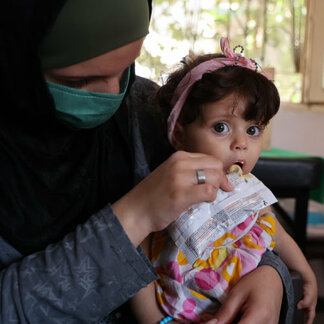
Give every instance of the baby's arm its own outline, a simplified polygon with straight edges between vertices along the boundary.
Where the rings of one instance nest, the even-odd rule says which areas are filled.
[[[147,286],[143,288],[132,298],[131,302],[131,306],[134,314],[139,324],[157,324],[167,315],[161,310],[157,302],[155,292],[154,281]],[[148,237],[141,245],[142,249],[149,258],[149,249],[151,241]],[[176,323],[176,321],[171,321],[170,323]]]
[[[305,309],[307,321],[306,324],[312,324],[315,317],[315,311],[317,300],[317,284],[315,275],[302,252],[296,243],[288,233],[284,229],[276,218],[276,234],[275,238],[276,244],[275,249],[279,254],[281,258],[290,269],[299,272],[302,277],[303,281],[303,299],[296,305],[300,309]]]
[[[155,295],[155,290],[154,283],[150,283],[149,285],[142,289],[132,298],[131,303],[132,309],[138,323],[143,324],[157,324],[161,320],[167,315],[158,307]],[[168,323],[173,323],[172,321]]]

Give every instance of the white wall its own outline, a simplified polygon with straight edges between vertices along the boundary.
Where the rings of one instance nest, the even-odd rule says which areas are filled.
[[[315,112],[303,110],[291,109],[284,107],[279,110],[278,114],[274,118],[272,124],[271,145],[274,147],[298,152],[313,155],[324,157],[324,106],[322,112]]]

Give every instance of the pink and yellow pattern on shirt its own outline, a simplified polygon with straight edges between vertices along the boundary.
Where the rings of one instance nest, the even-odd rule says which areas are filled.
[[[153,264],[158,274],[158,278],[155,284],[156,288],[157,299],[164,311],[171,316],[184,323],[197,323],[210,317],[225,300],[229,289],[243,276],[256,268],[262,256],[267,249],[272,250],[275,245],[274,239],[275,231],[275,220],[272,214],[265,214],[258,218],[256,222],[246,234],[234,243],[230,244],[226,247],[216,248],[234,240],[244,231],[254,219],[254,215],[250,215],[246,220],[214,242],[209,247],[210,252],[206,259],[197,259],[192,266],[165,232],[155,234],[153,239],[151,252]]]

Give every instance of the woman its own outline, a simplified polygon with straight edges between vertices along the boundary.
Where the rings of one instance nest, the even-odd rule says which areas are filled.
[[[88,1],[84,0],[52,1],[43,2],[35,0],[13,3],[7,0],[2,5],[1,16],[0,55],[1,95],[7,106],[2,109],[0,123],[1,166],[0,227],[1,295],[0,324],[12,321],[35,323],[49,322],[76,323],[88,323],[103,320],[114,321],[107,316],[155,278],[155,273],[138,246],[150,232],[163,229],[192,203],[214,200],[218,187],[231,191],[219,161],[207,156],[182,153],[173,155],[160,166],[155,168],[168,157],[169,152],[160,139],[158,119],[151,102],[157,86],[143,79],[134,82],[133,62],[139,53],[142,42],[148,30],[150,1],[142,0],[107,1],[103,0]],[[277,314],[281,303],[282,285],[276,269],[265,265],[244,282],[218,315],[220,319],[232,316],[244,303],[247,316],[259,316],[255,310],[259,301],[266,302],[262,289],[266,284],[274,286],[270,293],[278,296],[277,303],[269,306],[270,311]],[[207,179],[205,185],[197,185],[195,169],[206,169]],[[259,291],[249,289],[249,280],[262,281]],[[270,272],[271,282],[262,282],[263,272]],[[275,264],[273,255],[267,263]]]

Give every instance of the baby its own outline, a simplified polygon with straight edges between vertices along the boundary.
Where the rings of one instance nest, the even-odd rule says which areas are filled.
[[[233,170],[241,177],[254,177],[250,173],[257,161],[261,152],[263,132],[270,119],[278,112],[280,101],[278,91],[267,73],[261,69],[261,73],[257,72],[258,65],[254,61],[240,55],[231,50],[227,39],[221,38],[222,54],[209,54],[186,60],[181,67],[170,75],[165,85],[158,92],[158,103],[168,117],[168,139],[175,149],[191,152],[209,154],[219,159],[226,173],[232,165],[240,165]],[[298,271],[303,279],[304,296],[297,306],[306,310],[307,324],[313,323],[317,298],[317,286],[315,276],[301,251],[295,242],[285,231],[273,214],[269,205],[272,201],[260,210],[252,210],[250,214],[229,229],[196,255],[187,253],[188,247],[180,248],[173,235],[178,226],[171,225],[168,230],[156,234],[143,247],[149,255],[158,275],[158,279],[155,283],[156,302],[154,308],[147,312],[146,303],[154,297],[153,285],[147,287],[135,297],[137,312],[142,323],[164,323],[176,321],[187,323],[198,323],[210,319],[225,299],[231,287],[244,275],[256,268],[266,250],[276,249],[282,259],[290,269]],[[198,182],[203,184],[205,179],[213,175],[206,170],[197,170]],[[191,213],[202,206],[195,206],[185,213]],[[217,197],[214,205],[219,204]]]

